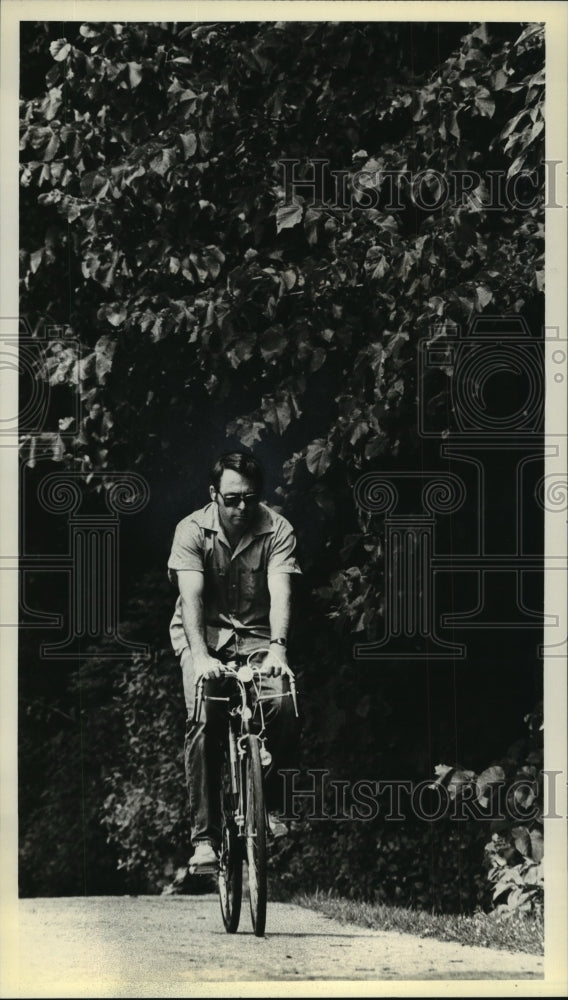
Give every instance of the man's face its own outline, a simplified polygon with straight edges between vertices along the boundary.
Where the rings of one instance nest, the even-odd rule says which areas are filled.
[[[251,480],[237,472],[225,469],[222,475],[219,486],[219,491],[215,491],[214,487],[210,487],[210,497],[218,503],[219,519],[223,528],[234,534],[239,530],[243,532],[253,521],[257,511],[259,496]]]

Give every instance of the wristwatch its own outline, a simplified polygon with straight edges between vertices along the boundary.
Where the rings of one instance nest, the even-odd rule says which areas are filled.
[[[287,645],[287,640],[284,638],[277,638],[270,641],[270,645],[275,644],[282,645],[280,646],[286,647]]]

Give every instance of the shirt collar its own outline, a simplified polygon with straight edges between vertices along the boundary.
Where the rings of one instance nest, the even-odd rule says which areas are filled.
[[[234,554],[246,547],[253,538],[268,533],[273,533],[275,529],[272,513],[265,504],[260,503],[253,523],[249,526],[236,547]],[[228,544],[225,534],[219,519],[218,505],[212,500],[208,505],[194,513],[193,519],[200,527],[218,534],[221,540]]]

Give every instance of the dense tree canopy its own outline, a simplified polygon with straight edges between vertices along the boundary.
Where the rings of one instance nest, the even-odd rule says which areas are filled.
[[[451,366],[445,353],[418,383],[418,343],[438,339],[443,348],[454,331],[482,315],[520,315],[537,336],[542,319],[544,259],[543,192],[544,33],[542,25],[382,23],[28,23],[22,24],[21,189],[21,314],[36,337],[53,325],[42,375],[52,386],[52,409],[41,432],[24,436],[21,452],[33,472],[39,445],[55,465],[82,473],[86,489],[105,490],[111,471],[135,470],[147,478],[152,496],[143,529],[123,559],[125,566],[164,560],[175,520],[202,502],[208,466],[219,449],[250,447],[267,465],[269,500],[289,515],[299,535],[308,595],[299,623],[301,667],[307,671],[305,708],[312,755],[340,759],[344,768],[402,760],[397,710],[405,704],[412,746],[405,749],[421,777],[434,766],[423,730],[424,668],[384,664],[380,675],[354,675],[349,653],[354,638],[374,637],[381,628],[383,580],[381,519],[364,516],[353,501],[353,486],[364,471],[439,462],[438,447],[417,433],[417,399],[428,400],[429,416],[442,437],[452,433]],[[115,780],[106,824],[117,841],[122,821],[108,816],[129,782]],[[136,696],[126,665],[118,686],[123,705]],[[466,673],[460,693],[466,703],[480,675]],[[166,646],[166,610],[150,641]],[[452,754],[450,722],[439,741]],[[323,702],[327,726],[318,734],[318,711]],[[119,771],[105,756],[105,778]],[[358,718],[356,735],[349,730],[349,711]],[[449,684],[446,673],[439,682],[440,698]],[[172,598],[154,595],[165,610]],[[406,704],[409,680],[416,701]]]
[[[65,38],[25,25],[24,54],[34,65],[33,82],[43,61],[47,91],[24,92],[21,193],[22,312],[31,323],[64,323],[83,350],[79,359],[71,345],[50,359],[49,379],[81,393],[82,422],[66,458],[84,470],[136,467],[150,476],[188,467],[183,443],[205,427],[204,410],[225,416],[228,432],[248,447],[286,435],[295,452],[286,470],[289,483],[304,465],[318,481],[336,461],[349,473],[410,443],[416,392],[413,362],[418,338],[488,310],[521,311],[542,287],[542,203],[495,213],[483,211],[483,185],[476,205],[443,199],[437,212],[418,207],[409,184],[395,179],[401,210],[385,212],[393,182],[384,173],[477,169],[487,185],[489,170],[505,170],[509,178],[541,164],[543,137],[542,29],[505,25],[477,26],[458,39],[459,26],[361,24],[67,24]],[[329,161],[323,188],[311,201],[283,187],[283,160],[298,159],[295,175],[310,180],[316,158]],[[362,168],[369,173],[365,188],[349,196],[349,208],[334,207],[331,170],[347,172],[347,185]],[[320,385],[327,407],[314,443],[314,420],[301,419]],[[436,178],[425,174],[422,202],[437,204]]]

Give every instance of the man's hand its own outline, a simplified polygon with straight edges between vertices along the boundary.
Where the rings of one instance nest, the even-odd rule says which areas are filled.
[[[203,679],[209,679],[220,678],[221,674],[222,663],[217,659],[207,654],[199,656],[195,656],[194,665],[196,680]]]
[[[269,651],[262,663],[262,671],[268,676],[279,676],[284,673],[292,676],[292,671],[288,665],[285,647],[275,644],[270,646]]]

